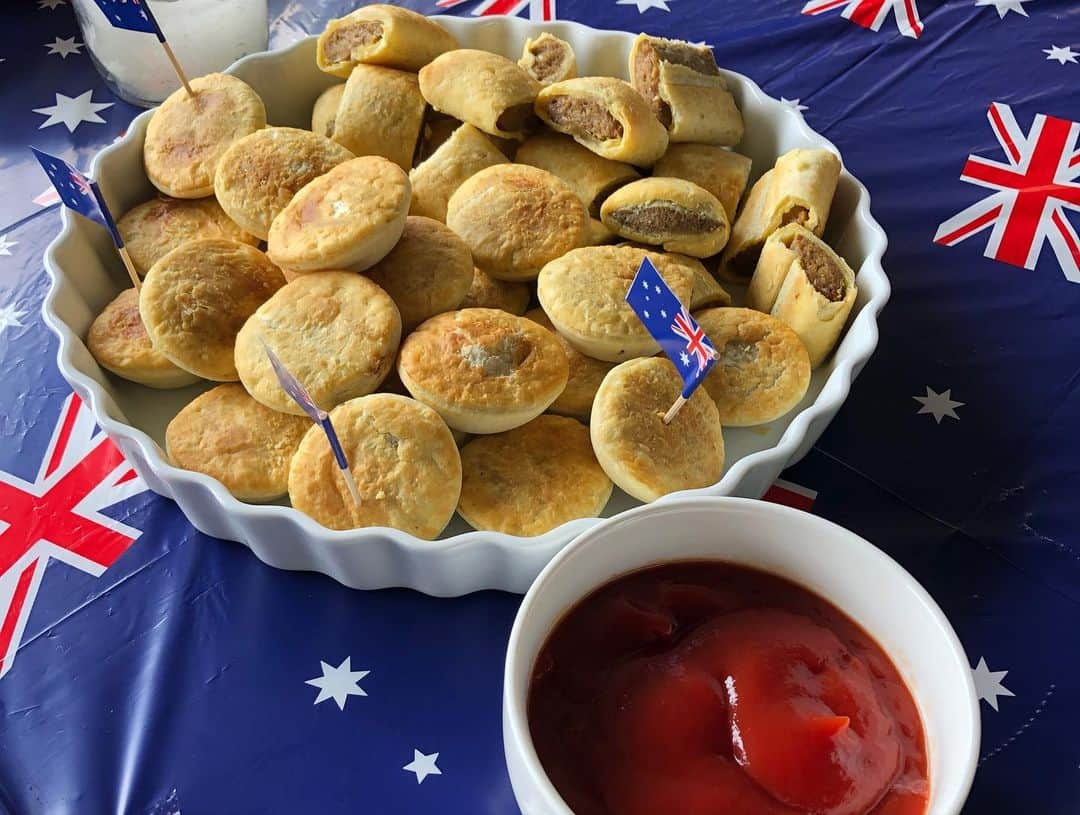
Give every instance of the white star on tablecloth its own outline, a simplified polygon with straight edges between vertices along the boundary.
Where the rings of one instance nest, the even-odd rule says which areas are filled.
[[[14,305],[0,307],[0,332],[10,327],[24,327],[19,318],[26,316],[26,312],[18,310]]]
[[[49,48],[48,55],[57,54],[64,60],[70,54],[81,54],[80,50],[85,44],[76,41],[74,36],[69,38],[63,39],[56,37],[53,43],[45,43],[44,47]]]
[[[337,704],[340,710],[344,710],[346,700],[350,695],[367,696],[366,692],[357,683],[368,675],[371,671],[351,671],[351,657],[346,657],[340,665],[335,668],[324,661],[320,661],[323,676],[304,681],[305,683],[321,689],[313,705],[317,705],[329,699],[333,699]]]
[[[648,10],[655,8],[660,9],[666,12],[671,12],[667,4],[667,0],[617,0],[617,5],[635,5],[641,14]]]
[[[0,235],[0,255],[9,256],[11,255],[10,248],[17,244],[19,241],[10,240],[7,234],[3,235]]]
[[[926,414],[931,414],[939,425],[943,418],[947,416],[959,421],[960,417],[956,414],[955,409],[964,406],[963,402],[951,400],[951,388],[939,393],[927,386],[925,396],[911,397],[922,405],[917,415]]]
[[[690,358],[686,352],[680,352],[680,360],[684,366],[688,367],[690,364]]]
[[[972,671],[973,678],[978,698],[987,702],[994,711],[998,711],[998,696],[1015,697],[1014,693],[1000,683],[1009,671],[990,671],[983,657],[980,657],[978,664]]]
[[[1063,66],[1068,62],[1078,64],[1078,57],[1080,57],[1080,53],[1072,51],[1070,46],[1062,47],[1054,45],[1047,49],[1043,49],[1043,53],[1047,54],[1047,60],[1056,60]]]
[[[668,315],[668,314],[665,309],[661,309],[660,314],[663,319],[667,319]]]
[[[405,771],[414,773],[418,784],[420,784],[430,775],[441,775],[442,771],[436,765],[439,756],[439,752],[427,755],[414,748],[414,756],[413,761],[401,768]]]
[[[41,9],[48,9],[53,10],[59,6],[67,4],[67,0],[38,0],[38,7]]]
[[[797,98],[793,99],[789,99],[785,97],[781,97],[780,101],[787,106],[800,113],[809,110],[808,106],[801,104],[801,99]]]
[[[1022,4],[1028,2],[1032,2],[1032,0],[976,0],[975,5],[977,7],[993,6],[999,15],[999,18],[1004,18],[1009,11],[1015,12],[1025,17],[1030,16]]]
[[[70,132],[74,132],[79,125],[84,122],[105,124],[105,120],[100,117],[97,112],[113,106],[113,103],[97,103],[92,100],[93,90],[89,90],[77,97],[69,97],[60,93],[55,93],[56,104],[52,106],[36,109],[32,112],[47,116],[45,122],[40,125],[39,130],[58,124],[64,124]]]
[[[650,314],[647,310],[643,310],[643,315],[646,319],[650,319]]]

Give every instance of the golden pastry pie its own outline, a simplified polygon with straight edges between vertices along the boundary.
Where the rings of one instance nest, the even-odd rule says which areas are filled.
[[[725,453],[720,414],[708,393],[699,387],[668,425],[663,422],[664,416],[682,393],[683,382],[669,359],[654,357],[627,361],[614,368],[605,378],[596,396],[590,427],[591,439],[598,461],[614,483],[631,496],[643,502],[650,502],[675,491],[708,487],[718,482],[723,474]]]
[[[518,63],[529,75],[545,86],[578,76],[576,60],[571,44],[547,32],[543,32],[536,38],[529,37],[525,43],[522,56]]]
[[[176,247],[189,240],[204,238],[222,238],[255,245],[259,242],[258,238],[240,228],[224,211],[214,198],[190,200],[169,198],[162,196],[140,204],[125,213],[116,224],[137,272],[143,277],[155,262]]]
[[[265,351],[268,345],[288,369],[304,385],[318,406],[326,411],[347,400],[374,392],[392,368],[401,337],[401,320],[394,302],[382,289],[361,275],[343,271],[304,275],[284,286],[258,309],[240,330],[235,347],[235,361],[241,382],[255,399],[275,410],[301,415],[304,410],[282,389]]]
[[[239,378],[234,359],[235,337],[249,317],[285,283],[280,270],[259,250],[249,245],[221,239],[203,239],[185,243],[168,253],[150,269],[140,292],[139,307],[143,322],[154,348],[184,370],[213,381],[235,381]]]
[[[617,234],[628,239],[652,245],[662,246],[665,250],[701,258],[712,256],[720,252],[729,239],[730,227],[724,207],[712,194],[695,184],[681,179],[653,177],[636,181],[623,187],[608,197],[601,209],[601,217],[604,224]]]
[[[350,151],[327,138],[305,130],[283,127],[266,127],[237,141],[223,154],[215,175],[215,195],[224,211],[244,230],[262,239],[267,238],[272,221],[289,203],[297,191],[313,180],[355,156]]]
[[[714,54],[708,46],[639,34],[629,56],[629,68],[633,86],[648,102],[657,118],[669,130],[671,142],[695,142],[731,146],[741,141],[744,131],[742,116],[717,66]]]
[[[417,325],[434,315],[459,308],[472,284],[474,269],[471,253],[460,237],[444,224],[432,219],[419,216],[408,216],[402,238],[391,252],[364,274],[390,295],[400,312],[404,332],[408,333]]]
[[[220,481],[233,496],[242,501],[263,502],[279,498],[287,492],[289,465],[311,423],[309,419],[278,413],[258,403],[238,384],[222,384],[198,396],[178,413],[167,426],[165,437],[167,456],[176,467],[203,473]]]
[[[791,327],[799,336],[809,353],[811,365],[816,368],[829,354],[839,338],[857,297],[857,289],[854,273],[844,259],[806,228],[794,223],[775,231],[765,243],[747,294],[747,305],[751,308],[770,313]]]
[[[786,414],[800,402],[808,389],[811,373],[809,356],[797,334],[780,320],[752,309],[738,308],[714,308],[695,313],[695,319],[714,345],[718,355],[717,362],[704,380],[703,386],[715,403],[724,426],[751,426],[770,422]]]
[[[390,394],[374,394],[348,401],[331,411],[330,417],[361,496],[359,505],[354,501],[321,426],[311,426],[292,461],[288,478],[288,491],[292,506],[330,529],[343,530],[370,527],[391,527],[427,540],[437,538],[454,514],[461,488],[461,457],[450,430],[435,411],[407,397]]]
[[[488,308],[502,310],[518,316],[525,314],[531,295],[528,284],[498,280],[477,268],[474,272],[470,288],[461,304],[461,308]]]
[[[604,158],[644,167],[650,167],[663,156],[668,146],[668,132],[660,123],[640,94],[624,81],[609,77],[586,77],[567,80],[547,86],[539,94],[536,101],[536,114],[547,124],[555,130],[572,136],[577,142]]]
[[[439,315],[423,323],[403,341],[398,363],[398,375],[413,397],[435,409],[453,429],[476,434],[499,433],[524,424],[539,415],[550,406],[566,387],[569,370],[566,356],[557,340],[545,329],[529,320],[494,309],[466,309]]]
[[[317,134],[329,138],[333,136],[336,122],[337,111],[345,88],[344,83],[338,83],[328,88],[319,95],[313,107],[311,123],[311,130]]]
[[[739,202],[746,188],[752,165],[751,159],[738,153],[715,146],[702,144],[672,144],[665,155],[653,168],[653,176],[680,178],[694,183],[708,191],[721,202],[730,222],[735,220]]]
[[[448,202],[456,190],[468,179],[482,170],[496,165],[509,163],[506,156],[494,145],[489,137],[472,125],[464,123],[426,159],[410,172],[412,187],[410,214],[426,216],[442,222],[446,222]]]
[[[214,176],[219,160],[231,144],[266,125],[266,112],[262,101],[256,92],[240,79],[226,74],[214,73],[191,80],[192,97],[183,87],[171,94],[153,113],[146,130],[143,148],[144,165],[149,180],[164,194],[179,198],[203,198],[214,192]]]
[[[827,149],[795,149],[779,157],[774,167],[763,175],[753,186],[732,228],[730,240],[721,259],[720,274],[727,279],[746,282],[754,271],[762,246],[769,235],[788,223],[799,223],[819,237],[824,233],[841,168],[840,159]]]
[[[273,261],[291,272],[304,273],[332,269],[366,270],[386,256],[398,241],[403,231],[411,194],[411,185],[405,172],[393,162],[379,156],[365,156],[344,162],[303,187],[271,224],[267,252]]]
[[[522,537],[539,536],[574,519],[596,517],[602,512],[612,493],[612,483],[597,461],[592,449],[588,428],[572,419],[556,416],[541,416],[524,425],[504,433],[476,438],[462,448],[462,487],[458,510],[463,519],[476,529],[494,531]]]
[[[588,224],[588,216],[584,205],[569,186],[555,175],[531,166],[504,164],[482,170],[459,187],[448,203],[447,225],[463,238],[471,251],[475,263],[493,277],[511,281],[534,280],[546,263],[583,244]]]
[[[415,74],[376,65],[358,65],[350,75],[338,107],[334,126],[333,139],[358,156],[378,155],[389,159],[406,171],[411,168],[421,131],[426,105]]]
[[[120,377],[152,388],[169,389],[184,387],[199,381],[198,377],[178,367],[153,348],[139,313],[139,293],[132,287],[121,292],[92,323],[87,336],[87,347],[99,365]]]
[[[626,301],[626,295],[645,257],[650,258],[682,304],[689,303],[694,285],[694,271],[658,253],[651,253],[639,248],[614,246],[598,246],[577,249],[546,265],[538,278],[538,297],[543,309],[559,333],[574,347],[587,356],[607,362],[620,362],[630,358],[655,355],[661,349]]]
[[[348,77],[356,65],[361,63],[386,66],[405,70],[416,71],[443,53],[458,47],[455,38],[438,23],[414,11],[389,4],[373,4],[357,9],[344,17],[332,20],[318,38],[316,56],[319,69],[340,77]]]
[[[566,388],[549,408],[548,412],[571,417],[588,423],[596,392],[607,373],[614,367],[615,363],[601,361],[581,354],[558,332],[542,309],[536,308],[525,313],[525,317],[551,331],[562,346],[569,364],[569,374]]]
[[[424,97],[436,110],[468,123],[493,136],[520,139],[534,123],[533,104],[542,85],[517,64],[502,56],[484,51],[460,48],[443,54],[419,71],[419,84]]]
[[[610,194],[619,188],[641,177],[637,170],[627,164],[603,158],[566,136],[548,131],[544,131],[526,140],[517,150],[515,161],[545,170],[559,177],[571,187],[586,206],[591,217],[599,218],[601,205]]]

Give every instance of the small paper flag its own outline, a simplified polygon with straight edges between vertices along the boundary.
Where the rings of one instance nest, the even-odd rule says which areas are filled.
[[[79,170],[60,158],[31,147],[32,151],[49,178],[61,200],[67,207],[104,226],[108,229],[117,248],[125,246],[113,218],[96,183],[90,180]]]
[[[160,42],[165,43],[165,38],[147,3],[143,0],[95,0],[96,4],[102,11],[110,23],[115,27],[138,32],[155,34]]]

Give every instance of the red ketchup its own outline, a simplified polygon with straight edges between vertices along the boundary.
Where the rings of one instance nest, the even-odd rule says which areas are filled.
[[[558,623],[539,654],[531,683],[528,716],[537,753],[551,781],[576,815],[925,815],[929,791],[924,735],[916,705],[889,657],[859,626],[825,600],[787,580],[751,569],[717,562],[683,562],[649,568],[615,580],[588,596]]]

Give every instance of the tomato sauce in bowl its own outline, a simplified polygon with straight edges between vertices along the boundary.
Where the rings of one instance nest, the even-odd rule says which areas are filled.
[[[528,696],[528,722],[537,754],[553,785],[576,815],[924,815],[929,797],[928,763],[923,728],[915,702],[891,660],[866,632],[828,601],[787,580],[754,569],[711,561],[658,565],[620,577],[588,595],[557,623],[537,657]]]

